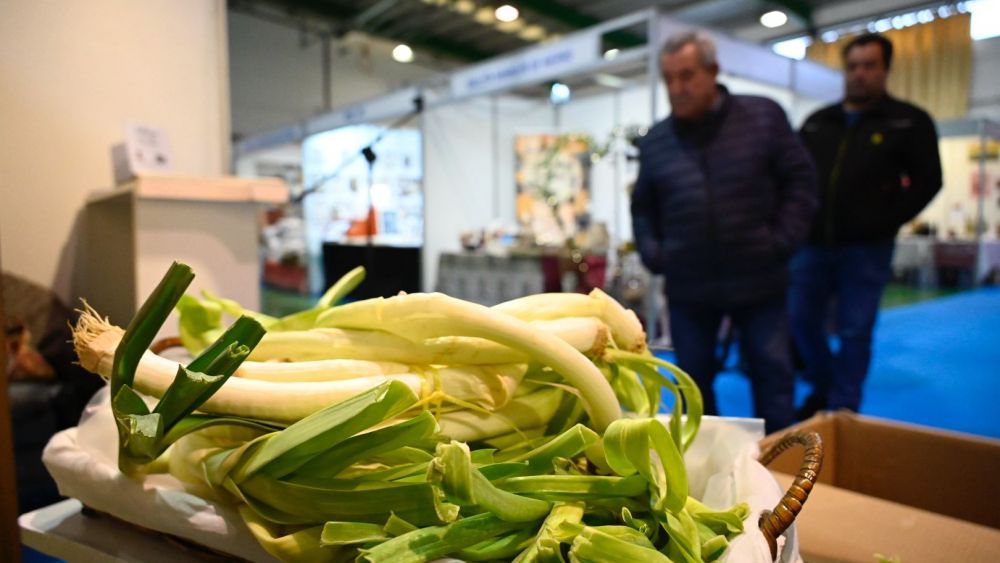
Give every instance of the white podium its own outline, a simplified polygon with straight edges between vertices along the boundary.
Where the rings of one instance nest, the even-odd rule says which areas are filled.
[[[281,180],[273,178],[256,179],[231,177],[205,178],[166,176],[143,176],[128,184],[110,191],[95,193],[88,199],[84,220],[81,268],[80,294],[103,315],[119,326],[125,326],[174,260],[188,263],[197,275],[188,292],[206,289],[235,300],[249,308],[260,309],[259,213],[263,204],[278,204],[288,201],[288,190]],[[177,335],[177,323],[173,319],[165,325],[159,336]]]

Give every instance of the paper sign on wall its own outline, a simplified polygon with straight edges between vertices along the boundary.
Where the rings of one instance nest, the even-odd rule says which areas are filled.
[[[112,149],[114,172],[116,184],[120,184],[128,181],[139,175],[151,173],[168,173],[173,171],[173,157],[169,144],[166,131],[160,128],[134,123],[127,123],[125,129],[125,143],[116,145]]]

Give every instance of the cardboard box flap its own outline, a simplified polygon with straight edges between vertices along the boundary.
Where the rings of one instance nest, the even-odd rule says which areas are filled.
[[[849,412],[822,413],[790,429],[807,429],[819,432],[824,441],[825,455],[819,482],[997,528],[1000,525],[1000,441],[857,415]],[[801,462],[801,451],[792,450],[783,454],[769,465],[770,469],[791,474],[796,473]],[[763,448],[778,438],[772,435],[763,442]]]

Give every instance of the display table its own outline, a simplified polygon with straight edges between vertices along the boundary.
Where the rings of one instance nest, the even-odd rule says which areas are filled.
[[[1000,240],[983,240],[980,244],[977,263],[976,278],[979,283],[983,283],[998,272],[1000,272]]]
[[[537,293],[571,291],[586,293],[595,287],[603,288],[605,282],[607,259],[604,254],[578,254],[575,261],[567,252],[517,252],[500,256],[476,252],[440,253],[436,290],[452,296],[490,306],[516,298]]]
[[[984,240],[977,243],[971,240],[941,241],[929,236],[908,236],[897,239],[892,263],[894,275],[912,281],[919,287],[934,287],[938,281],[939,269],[967,272],[967,275],[974,275],[976,283],[985,283],[995,271],[1000,271],[1000,240]]]
[[[162,536],[141,530],[111,518],[86,516],[82,514],[82,504],[74,499],[70,499],[21,515],[18,519],[22,543],[44,554],[71,562],[99,563],[104,562],[187,562],[198,560],[194,553]]]
[[[892,270],[897,277],[909,280],[919,287],[924,288],[936,286],[936,271],[934,257],[935,238],[930,236],[908,236],[897,239],[892,261]]]
[[[260,294],[259,224],[258,213],[261,204],[279,204],[288,200],[285,184],[279,179],[203,178],[144,176],[125,186],[94,194],[88,199],[83,218],[82,255],[78,264],[80,294],[116,324],[124,327],[173,261],[188,263],[198,274],[189,291],[210,290],[254,309],[259,308]],[[171,332],[176,324],[167,322]]]

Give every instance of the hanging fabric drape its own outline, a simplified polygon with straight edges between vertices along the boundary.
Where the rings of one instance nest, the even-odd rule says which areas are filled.
[[[961,14],[928,23],[885,32],[884,36],[893,42],[894,54],[888,87],[893,96],[913,103],[925,109],[937,120],[964,117],[968,111],[972,56],[972,41],[970,35],[970,14]],[[807,49],[807,57],[837,69],[842,68],[841,50],[854,36],[849,34],[832,43],[815,42]]]

